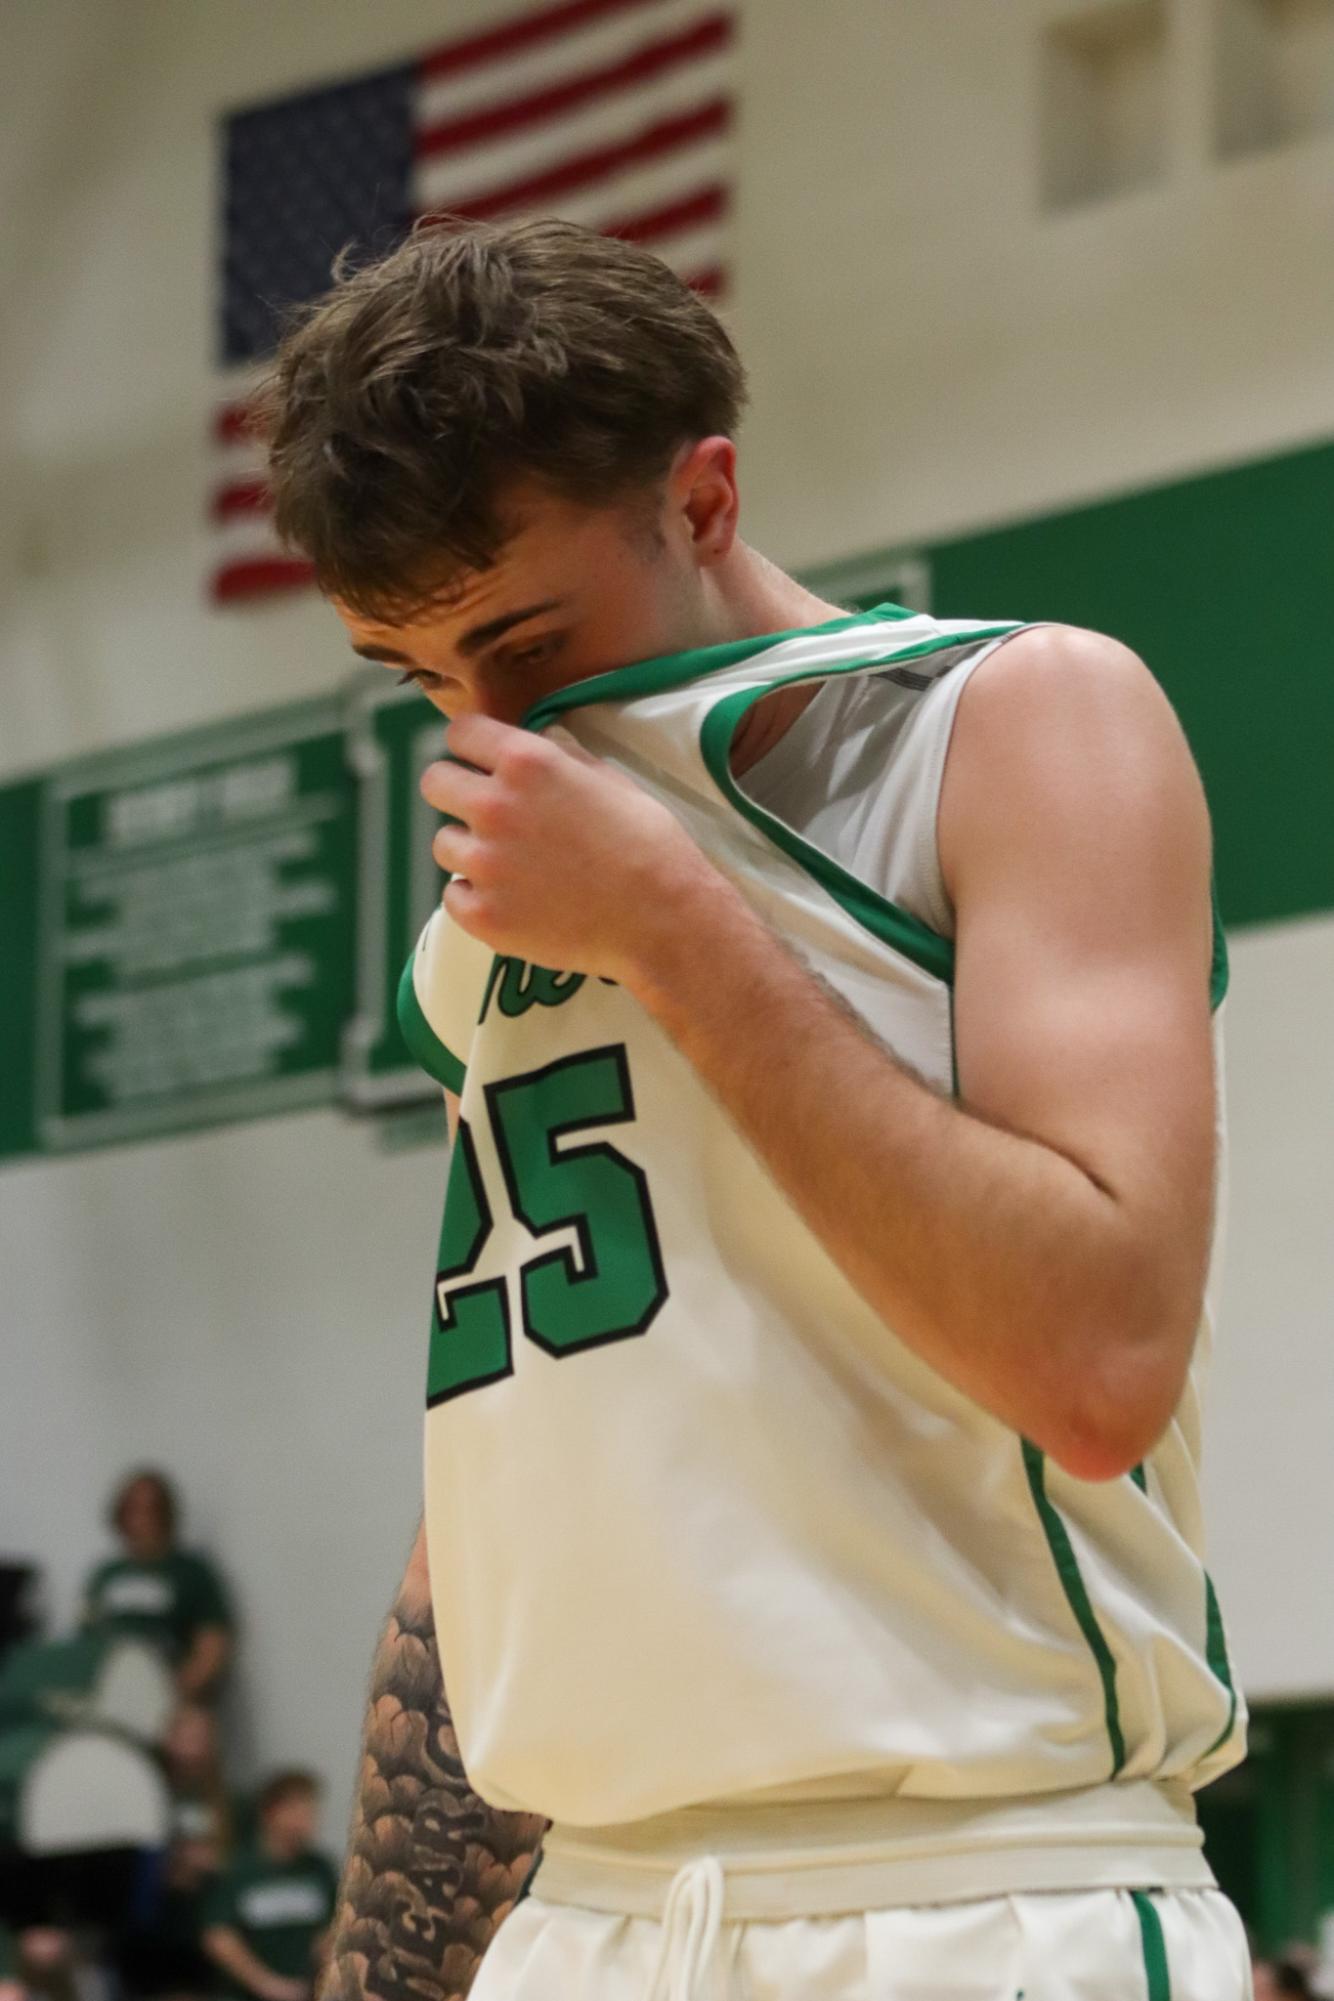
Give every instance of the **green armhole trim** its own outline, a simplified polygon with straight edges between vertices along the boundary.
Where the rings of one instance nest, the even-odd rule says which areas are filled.
[[[1228,951],[1216,881],[1211,876],[1211,895],[1213,914],[1213,945],[1211,965],[1210,988],[1211,1007],[1216,1010],[1228,991],[1230,973]]]
[[[1142,1461],[1131,1468],[1129,1476],[1142,1493],[1147,1494],[1147,1477],[1145,1465]]]
[[[462,1093],[466,1068],[438,1037],[425,1016],[416,992],[413,974],[416,951],[408,957],[400,979],[397,994],[397,1015],[401,1032],[410,1052],[421,1067],[454,1094]]]
[[[1204,1756],[1209,1757],[1229,1740],[1235,1725],[1237,1710],[1237,1694],[1232,1675],[1221,1611],[1213,1582],[1206,1571],[1205,1576],[1206,1608],[1206,1661],[1211,1672],[1227,1692],[1230,1704],[1225,1726]]]
[[[1158,1912],[1151,1899],[1145,1892],[1136,1890],[1130,1892],[1138,1919],[1146,1983],[1147,2001],[1171,2001],[1171,1985],[1161,1921]]]
[[[1045,1483],[1045,1455],[1025,1438],[1020,1442],[1029,1487],[1066,1599],[1097,1666],[1103,1689],[1105,1724],[1112,1757],[1111,1779],[1117,1777],[1125,1762],[1125,1745],[1119,1715],[1115,1661],[1094,1612],[1066,1526],[1047,1494]]]
[[[635,700],[680,686],[739,663],[793,639],[821,633],[834,633],[864,624],[903,621],[918,615],[903,607],[887,602],[867,611],[849,614],[809,627],[801,627],[650,659],[579,681],[541,698],[522,718],[522,727],[539,731],[562,711],[595,702]],[[956,645],[969,635],[955,636]]]
[[[867,662],[849,662],[799,670],[757,688],[740,689],[718,701],[705,717],[700,734],[700,750],[712,778],[731,805],[810,875],[861,927],[947,985],[953,983],[954,943],[881,896],[844,867],[756,803],[739,788],[730,768],[730,749],[737,729],[747,709],[774,690],[810,680],[823,680],[867,669]],[[896,653],[883,667],[887,668],[974,642],[981,644],[1019,629],[1012,622],[966,634],[945,634]]]

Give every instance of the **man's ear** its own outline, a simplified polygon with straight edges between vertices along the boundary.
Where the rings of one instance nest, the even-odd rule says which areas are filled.
[[[739,511],[739,496],[736,478],[736,447],[734,441],[722,435],[712,435],[684,448],[669,478],[669,495],[676,503],[697,560],[710,565],[724,559],[735,543]]]

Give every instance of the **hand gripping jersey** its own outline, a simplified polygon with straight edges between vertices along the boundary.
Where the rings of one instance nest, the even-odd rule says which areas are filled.
[[[437,909],[404,973],[399,1014],[413,1052],[462,1101],[437,1263],[428,1370],[426,1516],[437,1635],[462,1753],[473,1784],[492,1803],[587,1827],[639,1820],[698,1802],[887,1794],[946,1802],[1054,1794],[1118,1778],[1199,1786],[1242,1756],[1242,1716],[1203,1554],[1198,1481],[1200,1385],[1210,1342],[1217,1256],[1187,1388],[1174,1422],[1146,1465],[1111,1483],[1081,1483],[956,1390],[882,1328],[660,1027],[614,982],[492,956]],[[561,689],[524,718],[534,730],[556,723],[668,804],[712,861],[892,1052],[945,1095],[952,1091],[951,942],[750,799],[729,770],[729,744],[751,703],[791,681],[883,675],[910,705],[1019,628],[1012,622],[940,621],[889,605],[817,627],[645,662]],[[932,785],[883,774],[902,874],[931,852],[942,745]],[[1226,984],[1221,936],[1215,954],[1215,1000]]]

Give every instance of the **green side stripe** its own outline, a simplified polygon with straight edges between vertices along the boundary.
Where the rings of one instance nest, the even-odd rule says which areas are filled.
[[[1139,1923],[1146,1984],[1147,2001],[1171,2001],[1171,1985],[1164,1938],[1159,1914],[1150,1897],[1143,1891],[1131,1891],[1131,1895]]]
[[[1068,1603],[1097,1666],[1103,1687],[1105,1724],[1112,1756],[1111,1778],[1116,1778],[1125,1762],[1125,1744],[1120,1722],[1114,1659],[1094,1612],[1066,1526],[1047,1494],[1045,1482],[1045,1455],[1026,1439],[1021,1440],[1022,1454],[1030,1490]]]
[[[1220,1606],[1212,1580],[1206,1571],[1205,1576],[1206,1604],[1206,1660],[1210,1670],[1225,1689],[1229,1698],[1228,1717],[1223,1729],[1205,1755],[1210,1756],[1228,1740],[1235,1724],[1237,1708],[1237,1694],[1231,1670]]]
[[[522,728],[541,730],[560,712],[592,702],[633,700],[681,686],[744,661],[785,642],[815,634],[834,633],[874,622],[898,622],[918,615],[889,602],[870,610],[846,615],[809,627],[796,628],[654,658],[593,676],[557,690],[540,699],[522,718]],[[962,643],[966,635],[956,635],[954,644]]]
[[[438,1037],[426,1018],[417,995],[413,975],[415,952],[409,955],[399,982],[397,997],[397,1012],[400,1030],[411,1054],[424,1070],[456,1095],[462,1091],[466,1068]]]

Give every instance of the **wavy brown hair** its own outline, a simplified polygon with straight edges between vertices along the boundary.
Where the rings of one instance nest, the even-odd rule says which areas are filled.
[[[735,435],[745,398],[743,366],[721,321],[658,257],[635,245],[551,218],[496,225],[423,226],[381,260],[357,266],[343,253],[331,292],[293,316],[254,406],[253,425],[267,441],[277,529],[286,542],[311,558],[321,587],[362,615],[389,620],[418,610],[462,571],[492,564],[508,536],[504,495],[516,480],[534,480],[562,499],[601,506],[652,490],[682,443],[713,434]]]

